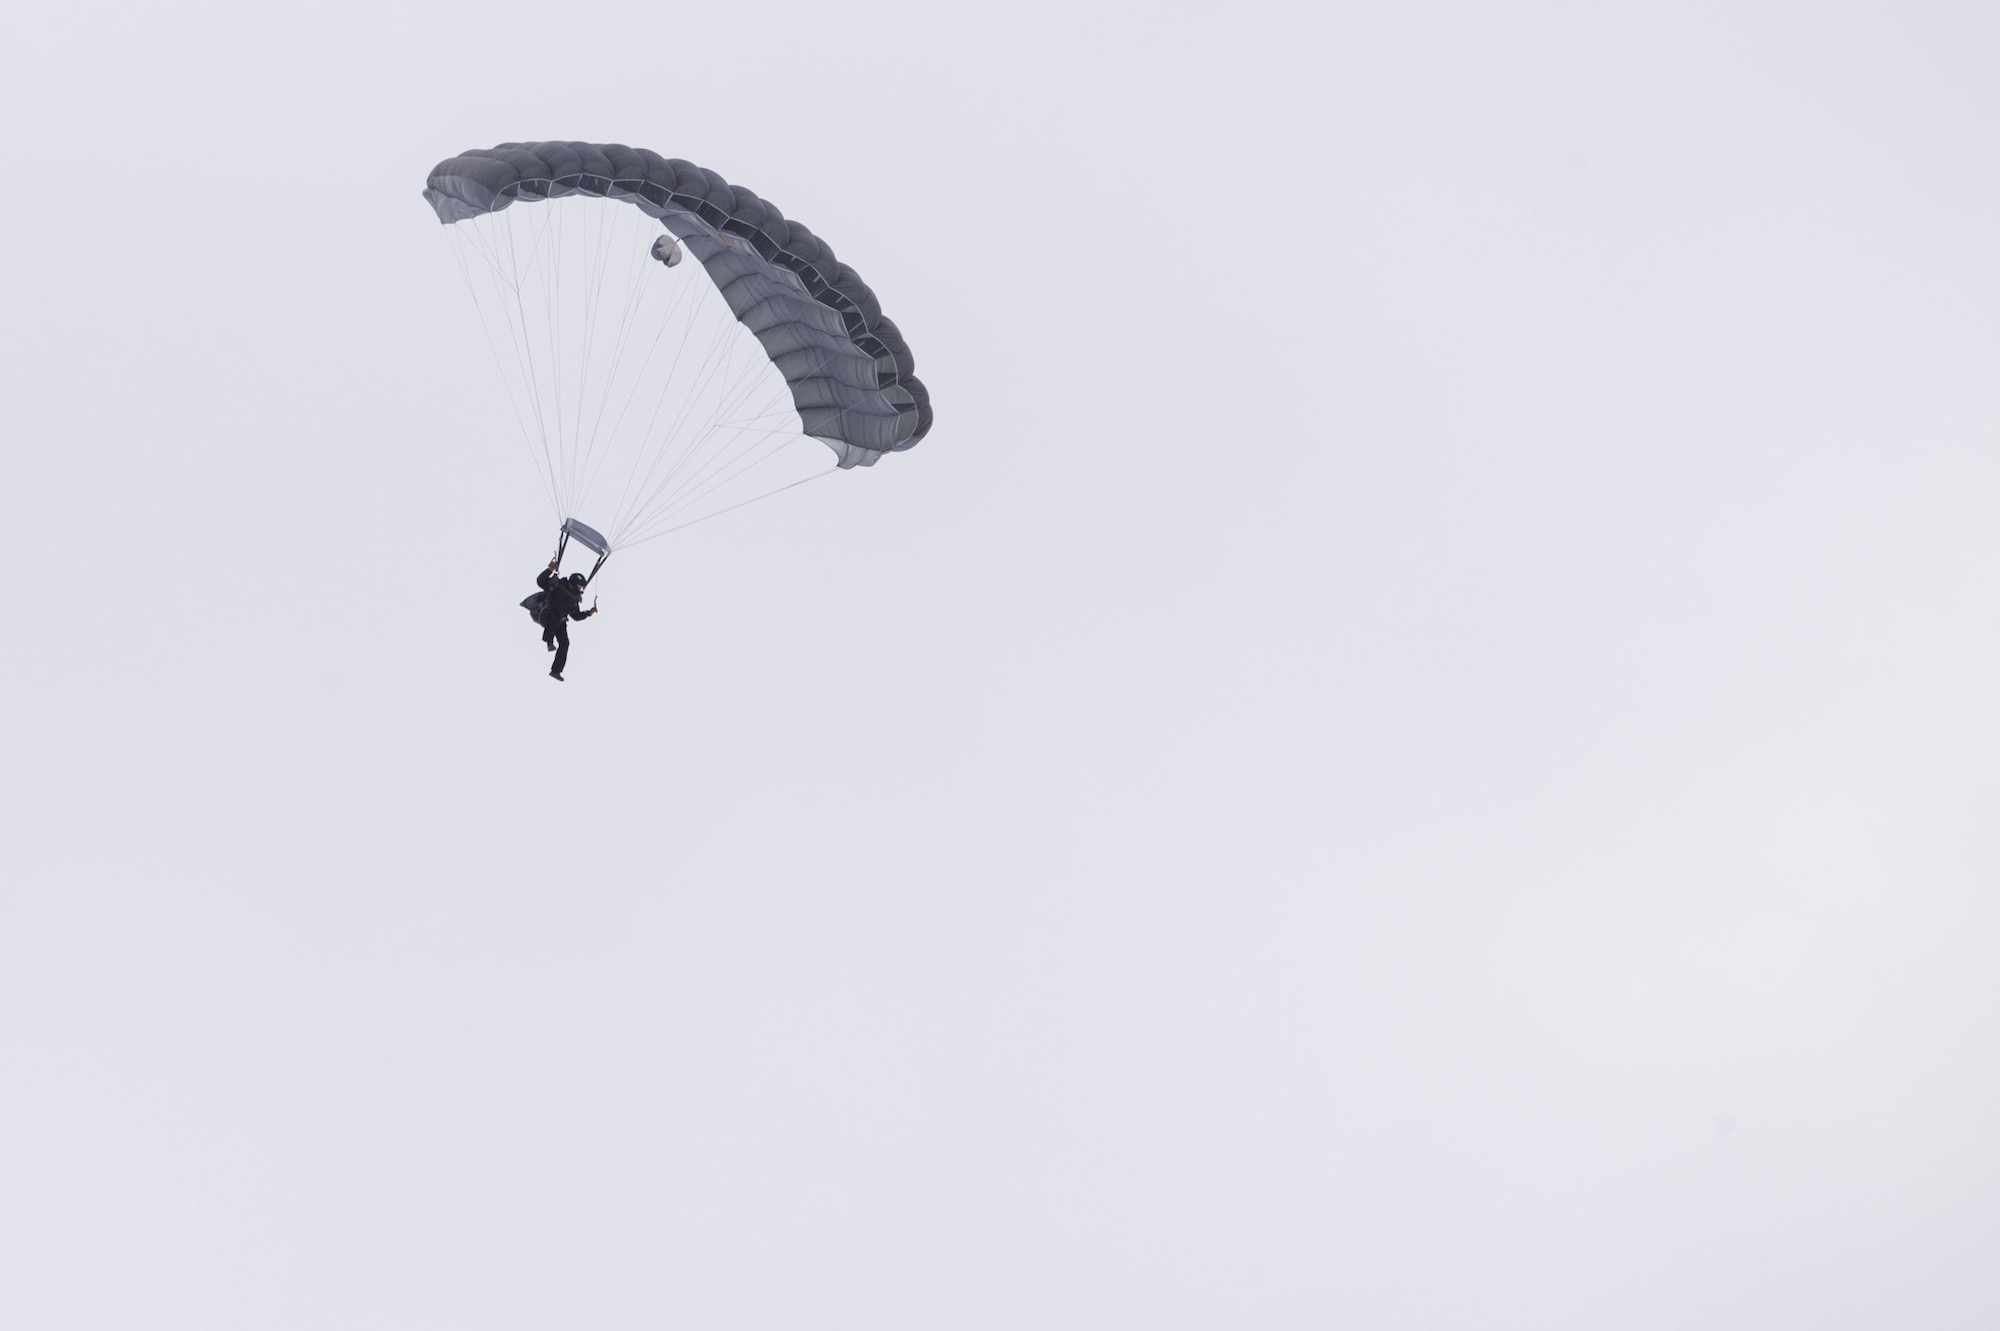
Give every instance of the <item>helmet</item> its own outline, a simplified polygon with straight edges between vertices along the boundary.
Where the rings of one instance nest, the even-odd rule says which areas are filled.
[[[568,580],[580,589],[586,584],[587,580],[586,575],[580,572],[574,572],[569,575]]]

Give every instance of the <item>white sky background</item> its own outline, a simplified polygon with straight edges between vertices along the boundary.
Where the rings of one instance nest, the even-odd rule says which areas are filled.
[[[1,516],[18,565],[0,725],[0,1323],[40,1328],[1978,1327],[2000,1319],[2000,1092],[1996,794],[2000,444],[2000,9],[1947,3],[1269,7],[128,6],[13,4],[0,43],[7,123]],[[516,603],[551,544],[553,526],[421,184],[432,163],[464,148],[546,136],[628,141],[715,167],[824,234],[906,331],[939,413],[923,446],[619,557],[560,687]]]

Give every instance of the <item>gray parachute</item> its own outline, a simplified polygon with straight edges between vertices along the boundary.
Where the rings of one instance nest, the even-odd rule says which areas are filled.
[[[886,453],[909,449],[926,435],[933,421],[928,391],[915,376],[911,350],[868,286],[817,237],[757,195],[693,164],[616,144],[542,141],[471,150],[437,164],[423,194],[445,225],[493,215],[516,204],[585,196],[627,202],[659,223],[701,262],[737,320],[754,335],[788,386],[803,432],[833,450],[839,468],[871,465]],[[671,241],[646,253],[670,267],[680,256]]]

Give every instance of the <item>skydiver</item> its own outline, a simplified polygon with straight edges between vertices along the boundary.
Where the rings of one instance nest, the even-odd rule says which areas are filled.
[[[568,620],[585,620],[598,612],[595,597],[591,609],[586,611],[581,608],[581,598],[587,582],[586,576],[579,571],[564,578],[559,575],[557,562],[553,562],[536,577],[537,586],[545,593],[538,621],[544,628],[543,641],[547,650],[556,653],[549,675],[561,682],[569,651]]]

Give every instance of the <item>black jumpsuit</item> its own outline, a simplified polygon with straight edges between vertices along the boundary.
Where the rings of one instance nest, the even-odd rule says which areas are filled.
[[[543,642],[554,644],[556,650],[550,673],[560,679],[565,668],[569,649],[567,621],[586,619],[596,612],[581,609],[582,584],[558,576],[546,568],[537,576],[537,584],[546,593],[540,620],[544,628]]]

